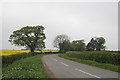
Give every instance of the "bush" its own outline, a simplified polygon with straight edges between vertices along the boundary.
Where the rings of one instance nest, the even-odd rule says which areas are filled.
[[[24,53],[18,54],[7,56],[2,56],[2,66],[3,68],[9,65],[10,64],[11,64],[15,61],[26,58],[27,57],[36,56],[34,55],[43,54],[58,54],[58,52],[45,52],[41,53],[35,52],[34,53],[30,52],[31,53]]]
[[[70,57],[73,57],[85,60],[90,60],[95,61],[101,63],[107,63],[117,65],[119,65],[120,57],[120,55],[119,54],[115,52],[115,53],[108,51],[110,52],[106,51],[88,51],[78,52],[74,51],[70,51],[65,53],[67,54],[66,55]]]
[[[14,55],[6,56],[2,56],[2,66],[3,68],[9,65],[10,63],[11,65],[14,61],[26,58],[27,57],[33,56],[39,54],[37,53],[23,53],[21,54]]]

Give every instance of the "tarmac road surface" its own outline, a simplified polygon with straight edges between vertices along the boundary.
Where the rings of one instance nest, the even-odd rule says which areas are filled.
[[[103,69],[96,67],[91,66],[84,64],[83,64],[76,62],[68,60],[61,58],[56,54],[52,55],[46,55],[42,57],[42,60],[44,65],[46,69],[48,74],[49,74],[54,78],[118,78],[118,73],[116,72],[111,71]]]

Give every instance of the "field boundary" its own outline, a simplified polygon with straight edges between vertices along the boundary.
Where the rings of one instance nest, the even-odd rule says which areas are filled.
[[[92,66],[97,67],[104,69],[113,71],[118,72],[119,72],[119,70],[120,66],[110,64],[100,63],[90,60],[84,60],[72,57],[68,57],[67,54],[66,56],[64,52],[64,54],[62,53],[58,55],[59,57],[70,60],[80,63]]]

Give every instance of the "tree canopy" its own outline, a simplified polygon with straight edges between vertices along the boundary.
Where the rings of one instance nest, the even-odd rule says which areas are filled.
[[[105,50],[105,45],[104,47],[105,41],[106,40],[102,37],[98,37],[96,38],[92,38],[88,44],[87,43],[86,49],[89,51],[93,51],[97,50],[98,51]]]
[[[85,49],[85,45],[84,40],[74,40],[76,41],[72,41],[71,46],[71,51],[84,51]]]
[[[105,50],[106,45],[105,47],[104,45],[105,43],[105,39],[103,37],[99,37],[97,38],[96,39],[96,50],[98,51]]]
[[[23,46],[31,50],[31,52],[34,52],[35,49],[40,49],[40,50],[44,48],[45,48],[45,42],[44,41],[46,38],[44,31],[44,27],[42,26],[38,26],[40,25],[36,26],[28,26],[24,27],[19,30],[14,31],[10,36],[9,38],[9,42],[10,42],[14,45],[19,46]]]
[[[54,47],[61,49],[59,50],[62,51],[63,45],[66,44],[67,41],[69,41],[69,37],[67,35],[63,34],[61,35],[57,35],[54,40],[53,43]]]
[[[86,50],[90,51],[94,51],[96,47],[96,42],[94,38],[92,38],[88,44],[87,43]]]
[[[75,40],[71,42],[70,41],[68,36],[66,35],[57,35],[54,40],[53,43],[54,43],[54,47],[59,48],[60,52],[73,51],[86,51],[84,50],[91,51],[98,51],[105,50],[106,45],[105,47],[104,45],[105,43],[105,39],[102,37],[98,37],[92,38],[88,44],[86,45],[84,42],[84,40]]]

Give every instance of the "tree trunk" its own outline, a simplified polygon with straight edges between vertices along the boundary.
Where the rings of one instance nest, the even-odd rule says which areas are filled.
[[[34,52],[34,49],[29,50],[32,52]]]

